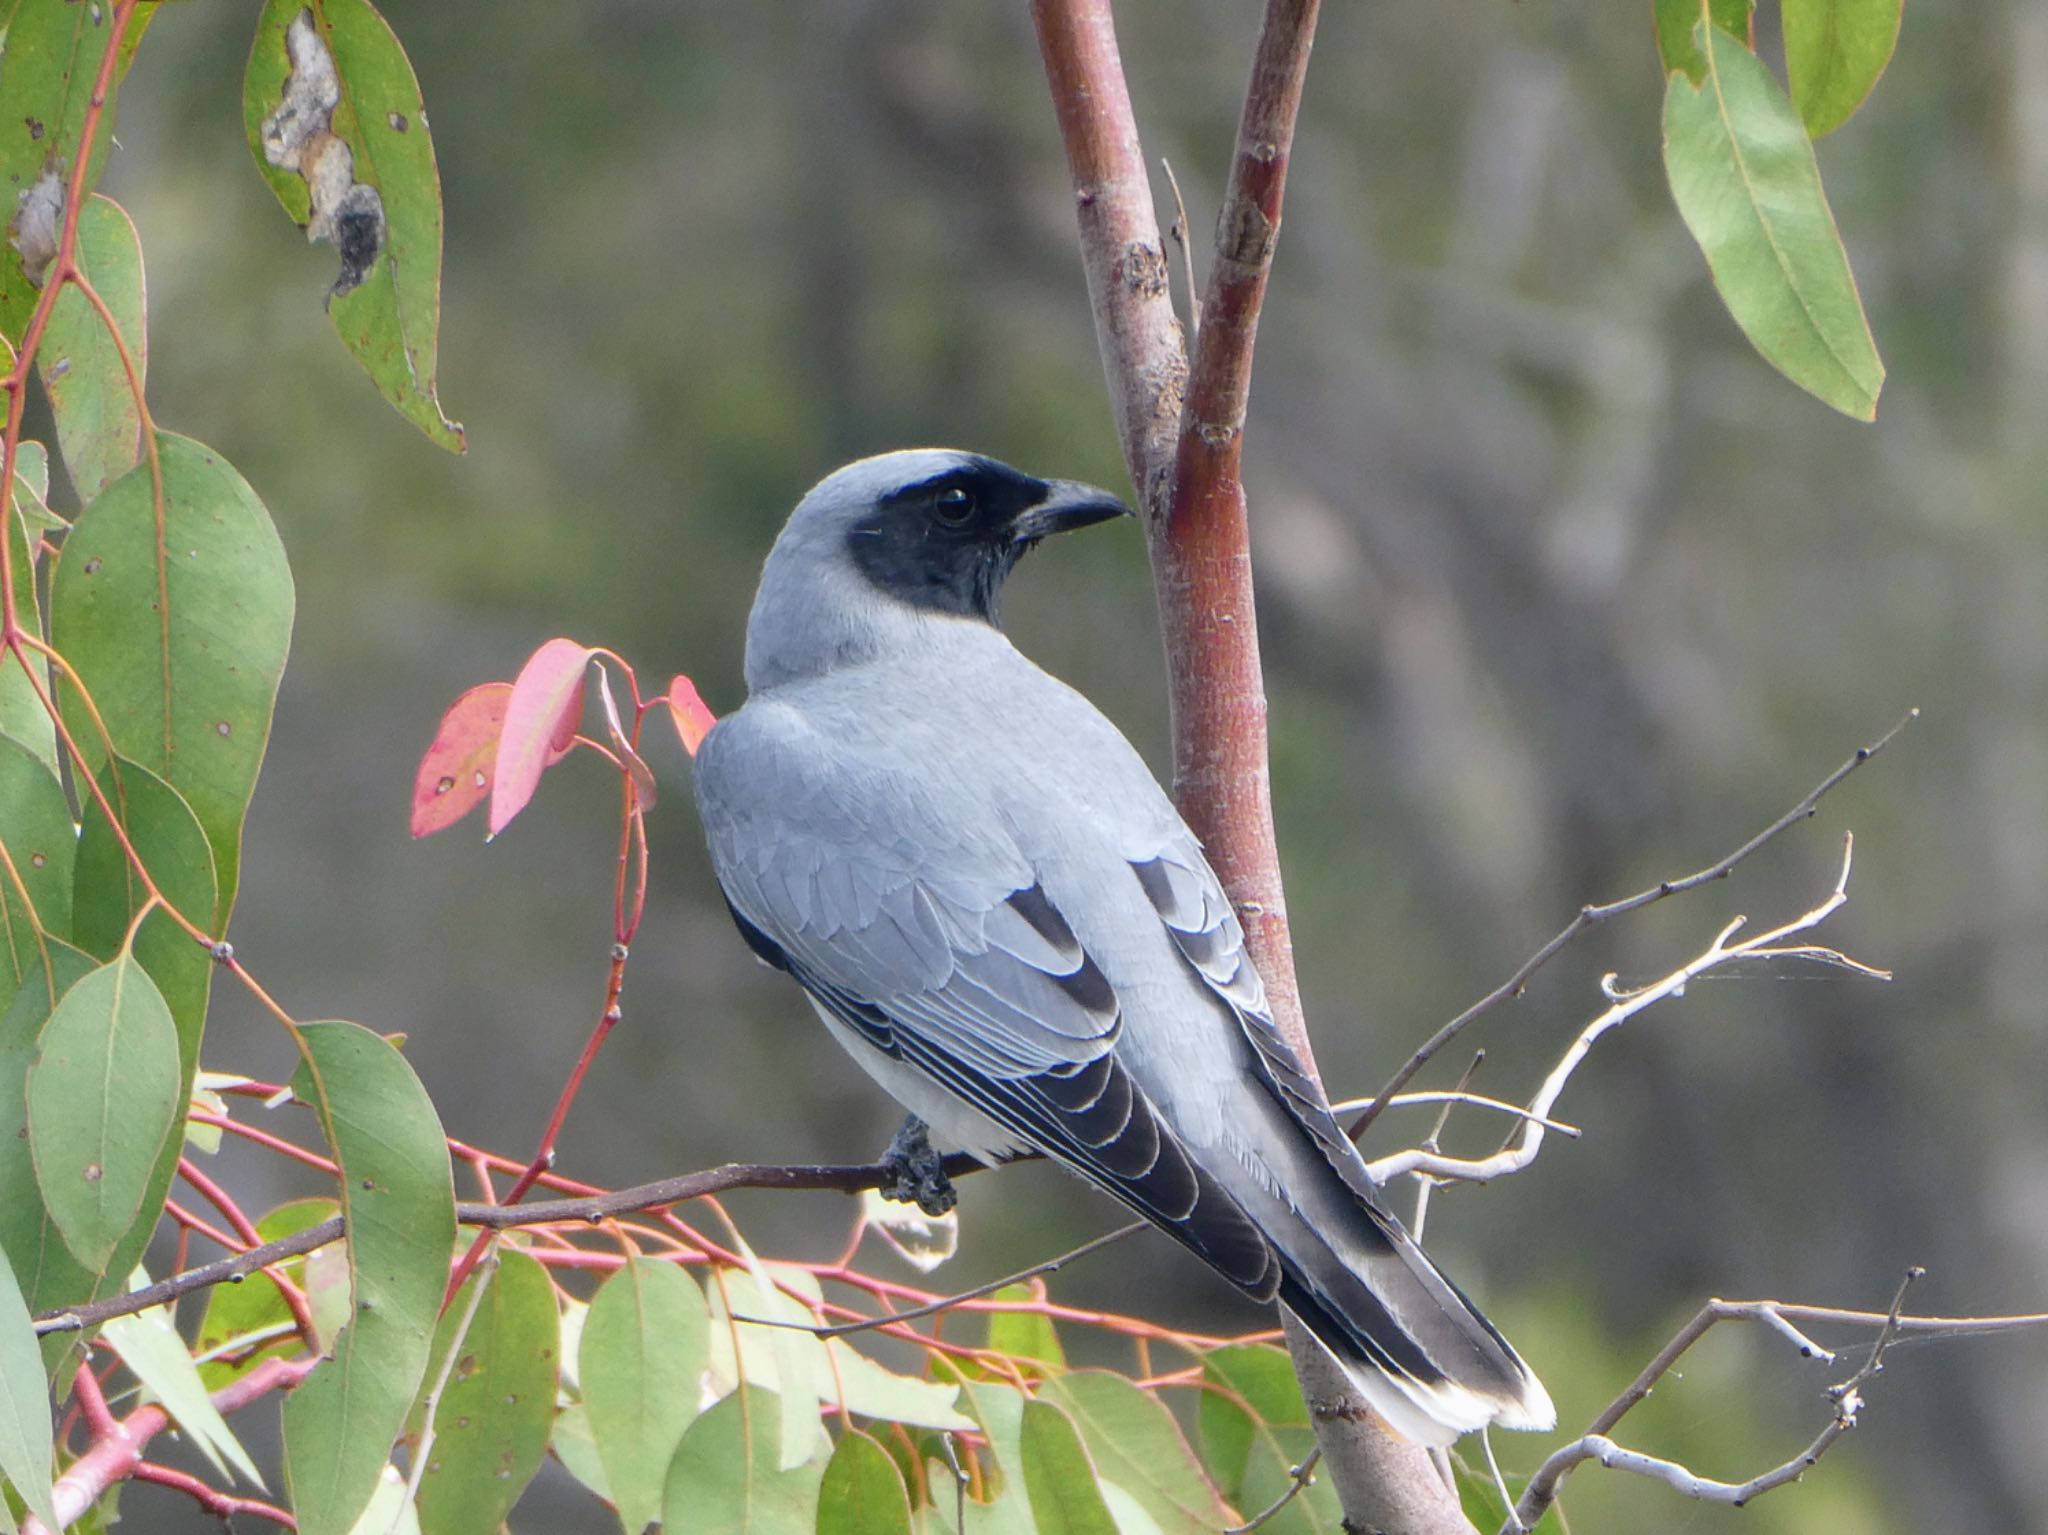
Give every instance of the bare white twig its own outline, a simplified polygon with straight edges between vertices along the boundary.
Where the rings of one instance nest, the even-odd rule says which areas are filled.
[[[1347,1129],[1355,1142],[1421,1068],[1477,1018],[1508,998],[1519,996],[1533,975],[1585,931],[1603,921],[1727,877],[1733,869],[1788,828],[1814,815],[1822,798],[1857,769],[1887,747],[1918,715],[1918,708],[1910,710],[1875,742],[1859,749],[1774,822],[1722,859],[1685,877],[1662,881],[1633,895],[1606,904],[1584,906],[1575,917],[1498,986],[1440,1028],[1430,1039],[1416,1049]]]
[[[1571,1139],[1580,1138],[1583,1133],[1579,1127],[1566,1122],[1533,1114],[1524,1106],[1468,1091],[1438,1090],[1423,1090],[1398,1094],[1388,1102],[1389,1108],[1452,1103],[1487,1109],[1524,1120],[1535,1120],[1549,1131]],[[1342,1115],[1362,1108],[1374,1100],[1367,1098],[1354,1098],[1331,1105],[1333,1114]]]
[[[1534,1473],[1500,1535],[1525,1535],[1554,1503],[1564,1477],[1588,1461],[1660,1480],[1685,1496],[1740,1506],[1760,1494],[1799,1479],[1842,1434],[1855,1427],[1864,1404],[1862,1386],[1883,1370],[1886,1352],[1901,1335],[1952,1336],[2048,1325],[2048,1313],[1974,1317],[1914,1317],[1902,1312],[1906,1293],[1925,1271],[1917,1267],[1907,1270],[1886,1313],[1774,1302],[1710,1300],[1593,1422],[1585,1435],[1555,1451]],[[1792,1343],[1805,1356],[1831,1362],[1838,1356],[1803,1333],[1794,1321],[1877,1327],[1869,1358],[1849,1377],[1826,1390],[1832,1418],[1797,1456],[1747,1481],[1735,1483],[1704,1477],[1682,1464],[1622,1447],[1607,1435],[1625,1414],[1642,1401],[1694,1343],[1721,1321],[1760,1322]]]
[[[1470,1159],[1445,1156],[1428,1144],[1386,1156],[1369,1164],[1373,1177],[1381,1183],[1404,1174],[1442,1181],[1487,1182],[1521,1171],[1533,1162],[1540,1151],[1554,1105],[1571,1078],[1601,1037],[1664,998],[1681,996],[1691,981],[1722,966],[1762,958],[1810,959],[1850,969],[1873,978],[1890,979],[1890,973],[1857,962],[1835,950],[1787,941],[1820,925],[1846,902],[1846,886],[1853,864],[1853,836],[1845,835],[1843,857],[1836,883],[1824,901],[1795,919],[1741,941],[1734,941],[1748,919],[1738,917],[1729,922],[1700,954],[1663,978],[1639,988],[1623,990],[1609,976],[1602,984],[1611,1005],[1583,1028],[1531,1098],[1520,1129],[1501,1150],[1487,1157]]]

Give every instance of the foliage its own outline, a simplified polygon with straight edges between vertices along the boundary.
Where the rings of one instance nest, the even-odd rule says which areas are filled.
[[[581,749],[618,769],[622,807],[607,999],[535,1156],[522,1162],[449,1141],[399,1042],[354,1023],[298,1021],[240,966],[225,938],[239,886],[244,822],[268,741],[295,613],[292,575],[268,508],[224,457],[159,425],[149,404],[143,245],[125,211],[96,191],[123,77],[156,7],[15,0],[8,13],[0,162],[23,191],[0,267],[0,324],[10,364],[0,480],[10,491],[0,575],[0,986],[0,1474],[43,1522],[110,1521],[126,1477],[181,1483],[144,1460],[151,1435],[174,1424],[206,1453],[220,1483],[185,1487],[208,1508],[270,1509],[224,1485],[238,1478],[268,1496],[229,1416],[282,1393],[282,1490],[302,1531],[498,1529],[548,1453],[619,1514],[623,1527],[831,1531],[1214,1530],[1288,1496],[1312,1440],[1292,1369],[1269,1337],[1223,1340],[1060,1305],[1038,1284],[900,1323],[888,1315],[941,1298],[857,1267],[865,1215],[836,1263],[764,1262],[723,1217],[625,1211],[467,1219],[476,1236],[458,1242],[457,1165],[504,1207],[538,1187],[578,1200],[601,1192],[549,1172],[554,1137],[611,1025],[644,901],[654,780],[641,755],[646,715],[659,709],[692,752],[711,718],[687,677],[649,695],[617,654],[560,638],[541,646],[512,683],[487,683],[458,699],[422,762],[412,809],[415,835],[442,829],[485,800],[495,836],[530,802],[546,768]],[[1666,149],[1674,190],[1735,316],[1770,361],[1841,409],[1868,416],[1882,377],[1807,145],[1852,113],[1888,59],[1898,13],[1845,1],[1788,12],[1792,106],[1748,49],[1747,14],[1656,12],[1670,78]],[[437,395],[442,193],[418,86],[398,41],[367,0],[269,0],[257,21],[242,102],[251,153],[286,212],[340,258],[326,307],[345,346],[400,415],[438,444],[463,446]],[[193,1235],[238,1253],[282,1245],[251,1284],[214,1288],[189,1338],[159,1304],[99,1328],[75,1315],[149,1281],[137,1268],[153,1233],[169,1227],[184,1271]],[[203,1034],[216,967],[248,989],[300,1052],[290,1084],[201,1078]],[[250,1216],[195,1163],[224,1132],[315,1170],[330,1193]],[[31,378],[42,387],[71,513],[52,509],[50,447],[22,436]],[[1335,1529],[1334,1497],[1315,1482],[1292,1492],[1273,1529]],[[1128,1374],[1069,1365],[1063,1329],[1129,1344]],[[116,1369],[151,1399],[116,1425],[104,1389]],[[869,1321],[897,1353],[810,1330]],[[296,1139],[255,1120],[299,1105]]]

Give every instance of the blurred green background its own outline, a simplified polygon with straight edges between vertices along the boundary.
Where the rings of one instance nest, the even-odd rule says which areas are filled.
[[[2048,1299],[2048,540],[2048,10],[2029,0],[1911,0],[1896,63],[1863,114],[1819,153],[1891,378],[1874,428],[1837,418],[1759,363],[1721,311],[1665,193],[1649,11],[1568,0],[1330,7],[1312,71],[1248,433],[1280,821],[1303,987],[1332,1091],[1369,1092],[1424,1034],[1493,985],[1580,906],[1710,863],[1914,704],[1924,715],[1893,749],[1730,882],[1597,931],[1482,1027],[1484,1090],[1520,1097],[1598,1002],[1597,977],[1648,980],[1690,956],[1734,913],[1789,917],[1827,890],[1845,827],[1858,833],[1852,903],[1825,935],[1898,980],[1755,973],[1703,983],[1604,1044],[1559,1109],[1587,1131],[1508,1184],[1438,1199],[1429,1241],[1549,1380],[1568,1425],[1582,1425],[1710,1293],[1882,1307],[1907,1263],[1931,1269],[1914,1304],[1941,1313],[2027,1309]],[[160,421],[223,450],[273,507],[298,576],[300,624],[249,832],[236,949],[293,1011],[401,1031],[452,1132],[523,1157],[602,1000],[616,794],[594,761],[569,764],[496,846],[474,825],[415,846],[405,830],[411,771],[446,702],[560,632],[628,654],[652,685],[685,670],[721,712],[738,704],[741,625],[760,557],[802,489],[847,457],[920,442],[973,446],[1042,472],[1122,485],[1075,253],[1069,193],[1027,19],[1017,5],[386,4],[423,82],[447,198],[442,401],[471,434],[466,460],[435,450],[373,397],[321,313],[334,254],[306,248],[252,171],[237,99],[252,6],[167,7],[129,80],[107,189],[134,212],[149,268],[152,394]],[[617,1034],[567,1128],[561,1170],[616,1186],[730,1159],[846,1160],[876,1153],[898,1117],[732,933],[700,854],[681,754],[661,743],[654,886]],[[1588,1469],[1564,1499],[1576,1531],[2014,1531],[2048,1528],[2048,1338],[1900,1346],[1857,1433],[1805,1484],[1737,1513]],[[1035,555],[1010,589],[1010,632],[1164,762],[1162,670],[1138,532],[1125,525]],[[1172,161],[1198,232],[1212,222],[1256,16],[1239,0],[1121,6],[1122,41],[1149,153]],[[1832,1369],[1736,1335],[1713,1340],[1622,1437],[1735,1480],[1791,1455],[1821,1426]],[[1048,1256],[1119,1219],[1105,1203],[1041,1168],[969,1183],[960,1285]],[[1091,1260],[1057,1282],[1063,1295],[1224,1330],[1261,1322],[1159,1243]],[[732,1207],[764,1252],[828,1253],[844,1235],[843,1205],[825,1196],[751,1196]],[[281,1077],[291,1047],[223,986],[207,1064]],[[544,1478],[516,1526],[601,1530],[602,1509]],[[259,1203],[276,1169],[244,1158],[226,1170]],[[172,1529],[175,1499],[135,1491],[132,1516]],[[1451,1143],[1486,1151],[1497,1124],[1452,1120]],[[1424,1134],[1414,1116],[1386,1121],[1375,1151]],[[1513,1465],[1544,1446],[1506,1435]]]

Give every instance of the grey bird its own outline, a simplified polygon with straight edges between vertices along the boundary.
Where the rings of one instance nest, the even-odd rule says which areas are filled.
[[[1027,660],[998,628],[1000,589],[1019,557],[1046,536],[1127,513],[1112,494],[951,450],[916,450],[863,459],[828,476],[797,505],[766,562],[745,638],[746,704],[712,728],[695,761],[695,791],[715,871],[740,932],[758,957],[796,978],[839,1043],[938,1141],[990,1162],[1028,1149],[1043,1153],[1138,1212],[1254,1300],[1287,1306],[1343,1367],[1366,1401],[1410,1440],[1439,1446],[1487,1424],[1548,1429],[1556,1418],[1544,1388],[1501,1335],[1420,1250],[1389,1211],[1319,1088],[1274,1025],[1239,922],[1195,838],[1132,746],[1086,699]]]

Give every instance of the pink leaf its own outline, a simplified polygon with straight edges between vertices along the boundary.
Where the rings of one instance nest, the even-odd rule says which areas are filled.
[[[623,726],[610,684],[607,670],[601,662],[597,666],[600,699],[609,737],[614,750],[634,784],[639,808],[644,811],[654,809],[657,798],[656,783],[651,769],[638,753]]]
[[[488,832],[494,838],[529,802],[545,769],[561,759],[571,746],[581,720],[585,671],[594,651],[565,638],[555,638],[542,645],[526,663],[513,685],[506,711],[491,796]]]
[[[490,792],[507,705],[513,692],[512,683],[494,682],[475,687],[462,694],[443,716],[434,739],[420,763],[415,779],[410,826],[412,836],[418,839],[451,825],[472,810]]]
[[[670,708],[672,720],[686,753],[694,758],[703,740],[718,719],[705,704],[692,681],[686,676],[678,674],[673,680],[663,700]]]

